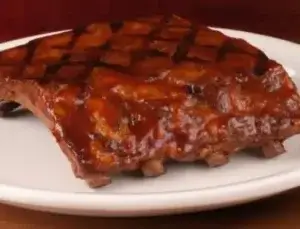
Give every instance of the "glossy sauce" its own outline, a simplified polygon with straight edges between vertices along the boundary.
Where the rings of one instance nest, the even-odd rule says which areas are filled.
[[[241,125],[241,136],[251,137],[257,133],[253,129],[255,117],[271,116],[278,118],[299,118],[300,102],[294,86],[281,66],[269,59],[260,51],[242,40],[229,38],[218,32],[191,23],[177,17],[156,17],[152,18],[110,23],[97,23],[81,29],[37,41],[13,51],[0,53],[1,64],[6,66],[5,76],[16,77],[8,64],[13,59],[17,60],[24,72],[30,63],[31,69],[26,71],[26,79],[36,79],[46,89],[50,81],[61,88],[54,93],[52,107],[57,128],[62,129],[62,136],[69,144],[75,155],[88,171],[115,171],[121,168],[127,170],[137,168],[139,164],[152,158],[170,158],[186,161],[194,160],[200,157],[200,148],[224,142],[237,141],[229,138],[231,125],[238,130]],[[47,68],[40,68],[41,64]]]

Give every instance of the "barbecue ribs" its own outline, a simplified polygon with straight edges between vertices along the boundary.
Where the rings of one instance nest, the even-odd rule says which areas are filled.
[[[225,164],[233,153],[246,148],[259,148],[267,158],[284,152],[282,141],[300,132],[300,99],[296,87],[282,66],[275,61],[270,59],[260,50],[241,39],[231,38],[215,30],[173,15],[174,16],[158,16],[113,22],[101,22],[42,38],[36,39],[25,45],[0,52],[0,110],[3,117],[7,116],[21,105],[31,111],[51,130],[62,150],[70,161],[76,177],[83,179],[92,187],[99,187],[110,183],[113,174],[129,171],[140,171],[146,176],[157,176],[165,173],[164,164],[169,161],[185,162],[204,161],[210,166],[219,166]]]

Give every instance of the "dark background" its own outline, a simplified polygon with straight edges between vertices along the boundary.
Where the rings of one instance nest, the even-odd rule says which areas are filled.
[[[160,13],[175,13],[195,19],[207,24],[261,33],[275,36],[295,41],[300,42],[300,0],[286,0],[282,1],[266,0],[185,0],[178,1],[166,0],[165,1],[159,0],[88,0],[0,0],[0,41],[8,40],[14,38],[41,33],[42,32],[63,29],[97,20],[148,15]]]

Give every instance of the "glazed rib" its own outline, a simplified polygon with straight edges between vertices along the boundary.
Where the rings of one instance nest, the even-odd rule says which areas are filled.
[[[163,164],[169,161],[189,162],[204,161],[211,167],[223,165],[229,161],[231,155],[243,149],[252,148],[260,148],[266,157],[273,157],[284,152],[282,141],[300,132],[299,112],[300,102],[296,87],[282,65],[266,56],[262,51],[243,40],[229,37],[220,32],[176,16],[156,16],[148,18],[142,18],[117,22],[100,22],[47,37],[34,40],[25,45],[0,52],[0,113],[5,117],[21,105],[34,113],[51,131],[60,147],[70,161],[76,177],[83,179],[92,187],[99,187],[110,183],[112,175],[128,171],[140,171],[146,176],[158,176],[166,172]]]

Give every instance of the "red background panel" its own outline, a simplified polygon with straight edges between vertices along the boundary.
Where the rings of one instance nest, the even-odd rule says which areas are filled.
[[[294,0],[276,1],[270,0],[263,0],[259,1],[247,0],[172,0],[154,0],[150,1],[144,0],[82,0],[80,1],[72,0],[0,0],[0,41],[6,40],[27,35],[67,28],[97,20],[128,17],[161,13],[175,13],[195,19],[210,25],[215,25],[223,27],[239,29],[268,34],[293,40],[300,41],[300,0]]]

